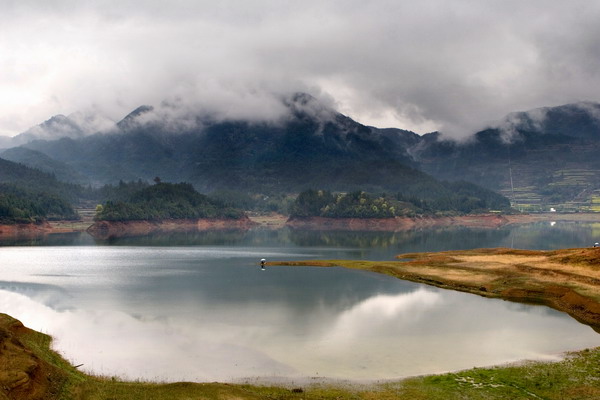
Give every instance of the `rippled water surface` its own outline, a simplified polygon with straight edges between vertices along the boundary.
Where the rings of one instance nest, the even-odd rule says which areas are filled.
[[[247,377],[301,377],[312,376],[355,379],[383,379],[489,365],[528,358],[555,359],[562,351],[600,345],[600,336],[587,326],[551,309],[496,300],[419,285],[371,273],[336,268],[268,267],[263,271],[257,264],[259,259],[280,260],[319,258],[388,259],[401,252],[501,246],[544,249],[585,246],[594,241],[599,229],[595,224],[554,224],[495,230],[451,229],[405,233],[251,231],[162,236],[97,243],[86,235],[66,235],[31,241],[7,243],[0,250],[0,310],[22,320],[28,326],[55,336],[55,348],[73,362],[94,373],[140,379],[210,381],[238,380]]]

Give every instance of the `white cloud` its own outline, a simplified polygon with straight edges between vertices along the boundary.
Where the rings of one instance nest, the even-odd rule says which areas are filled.
[[[217,110],[222,115],[269,117],[277,112],[269,95],[302,90],[336,100],[341,111],[364,123],[399,127],[424,132],[437,128],[453,136],[463,136],[510,112],[583,100],[596,100],[600,89],[600,48],[600,3],[578,0],[570,2],[548,0],[488,2],[427,0],[419,2],[377,1],[286,2],[261,0],[216,2],[183,0],[163,2],[105,0],[94,2],[20,0],[0,4],[0,134],[16,134],[54,115],[95,108],[116,121],[141,104],[159,105],[164,99],[183,98],[195,106]]]

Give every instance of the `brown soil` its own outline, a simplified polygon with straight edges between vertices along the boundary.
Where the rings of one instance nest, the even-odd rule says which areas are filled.
[[[264,214],[253,213],[249,213],[249,218],[258,225],[263,228],[272,229],[280,229],[284,227],[288,218],[287,216],[280,214],[276,213]]]
[[[34,335],[41,337],[46,336],[32,331],[22,325],[22,323],[5,314],[0,314],[0,399],[22,400],[54,399],[59,398],[66,380],[65,372],[36,356],[31,350],[24,340],[28,336]]]
[[[53,227],[49,223],[45,222],[44,223],[18,224],[4,225],[0,225],[0,238],[27,237],[33,237],[43,235],[49,233],[53,231]]]
[[[274,262],[268,264],[277,265],[295,265],[332,266],[336,265],[350,268],[363,269],[386,274],[402,279],[485,296],[521,302],[543,304],[567,313],[600,332],[600,248],[583,248],[552,251],[540,251],[501,249],[481,249],[462,251],[452,251],[437,253],[415,253],[398,255],[403,261],[378,262],[341,260],[329,261]]]

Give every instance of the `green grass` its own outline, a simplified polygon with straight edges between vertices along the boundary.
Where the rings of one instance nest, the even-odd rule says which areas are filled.
[[[412,393],[425,396],[420,398],[433,399],[527,399],[537,398],[548,399],[600,399],[600,348],[571,354],[565,360],[555,363],[549,363],[531,362],[518,366],[487,368],[475,368],[471,370],[461,372],[415,379],[403,382],[404,394]]]
[[[54,351],[50,347],[52,340],[50,336],[33,330],[29,330],[20,336],[20,340],[32,353],[52,366],[56,372],[52,374],[53,376],[51,380],[52,385],[51,390],[53,394],[50,398],[63,400],[68,400],[73,398],[72,394],[76,386],[86,381],[88,377],[73,366],[67,361]]]
[[[562,361],[549,363],[541,362],[527,362],[520,365],[486,368],[476,368],[454,373],[412,378],[388,383],[365,386],[335,386],[324,384],[317,384],[294,388],[253,385],[214,383],[175,383],[165,384],[142,382],[124,382],[117,379],[93,377],[81,373],[49,348],[50,340],[48,336],[35,332],[21,339],[35,354],[63,370],[66,378],[63,393],[57,398],[80,400],[106,400],[129,399],[133,400],[214,399],[323,399],[409,399],[413,400],[424,399],[438,400],[467,399],[600,399],[600,347],[570,354]]]
[[[477,368],[455,373],[414,378],[382,384],[375,384],[371,386],[339,387],[323,384],[303,387],[295,392],[290,388],[247,385],[233,385],[213,383],[202,384],[186,383],[160,384],[123,382],[90,378],[79,387],[78,399],[100,400],[119,399],[145,400],[190,399],[385,399],[437,400],[470,399],[583,399],[589,400],[600,399],[600,348],[569,354],[565,360],[551,363],[537,362],[528,362],[521,365],[487,368]]]

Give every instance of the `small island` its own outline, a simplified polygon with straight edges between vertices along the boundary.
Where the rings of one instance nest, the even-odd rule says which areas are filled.
[[[126,201],[108,201],[104,204],[97,207],[96,212],[95,223],[87,229],[90,234],[97,238],[103,239],[117,237],[143,235],[158,232],[167,232],[190,231],[201,229],[246,229],[253,225],[245,213],[241,210],[197,192],[191,184],[185,183],[176,184],[157,182],[157,184],[147,187],[133,193]]]
[[[442,184],[441,189],[425,186],[419,190],[413,189],[404,193],[399,192],[393,195],[384,193],[374,194],[359,190],[346,193],[334,193],[324,190],[307,190],[299,193],[289,208],[289,218],[285,225],[294,229],[313,230],[394,231],[400,231],[441,226],[463,226],[493,228],[510,223],[506,216],[513,213],[506,198],[464,182],[455,182]]]

